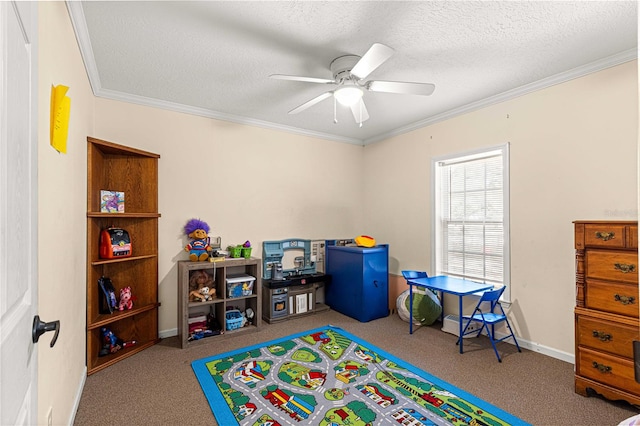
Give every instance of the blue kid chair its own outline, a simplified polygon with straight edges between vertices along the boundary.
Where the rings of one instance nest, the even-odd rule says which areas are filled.
[[[501,358],[496,347],[496,343],[512,337],[519,352],[521,351],[516,338],[513,332],[507,317],[501,305],[499,300],[505,289],[504,286],[498,289],[485,291],[479,301],[471,316],[463,316],[463,319],[467,321],[462,333],[462,336],[475,333],[477,338],[485,328],[499,362],[501,362]],[[495,325],[505,321],[509,334],[499,339],[495,339]],[[483,326],[476,330],[466,332],[472,321],[481,322]],[[480,305],[484,302],[489,302],[490,306],[490,310],[483,311]],[[499,312],[496,312],[496,308],[499,308]],[[459,344],[458,340],[455,344]]]
[[[415,278],[426,278],[428,277],[427,273],[422,271],[408,270],[403,270],[402,273],[403,277],[407,280]]]

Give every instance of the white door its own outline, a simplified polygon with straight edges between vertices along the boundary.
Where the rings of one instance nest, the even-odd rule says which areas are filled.
[[[37,30],[37,2],[0,2],[0,281],[0,425],[32,425],[37,423],[37,348],[32,342],[31,330],[37,307],[37,97],[37,73],[35,69]],[[46,340],[49,335],[45,335],[40,341]]]

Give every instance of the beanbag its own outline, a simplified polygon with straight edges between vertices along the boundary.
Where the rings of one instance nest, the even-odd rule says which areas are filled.
[[[442,305],[437,295],[431,291],[425,290],[414,289],[413,294],[413,324],[418,326],[421,325],[431,325],[439,318],[442,312]],[[396,305],[400,318],[407,322],[409,321],[409,290],[405,290],[398,297],[396,301]]]

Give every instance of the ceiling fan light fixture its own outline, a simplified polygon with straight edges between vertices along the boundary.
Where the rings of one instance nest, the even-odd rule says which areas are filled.
[[[351,86],[346,86],[338,89],[334,91],[334,96],[339,103],[345,106],[350,106],[354,105],[359,102],[363,95],[363,91],[359,87]]]

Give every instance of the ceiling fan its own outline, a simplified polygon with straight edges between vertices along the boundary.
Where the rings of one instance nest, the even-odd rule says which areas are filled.
[[[334,122],[337,122],[335,111],[335,101],[350,108],[356,121],[361,126],[369,117],[366,107],[362,98],[364,91],[396,93],[428,96],[434,92],[435,85],[428,83],[402,82],[370,80],[365,82],[364,79],[393,55],[394,49],[380,43],[374,43],[362,57],[354,55],[347,55],[336,58],[329,65],[334,79],[317,78],[277,74],[271,74],[270,78],[322,84],[329,84],[338,85],[336,89],[323,93],[291,110],[288,114],[297,114],[333,95],[334,99]]]

